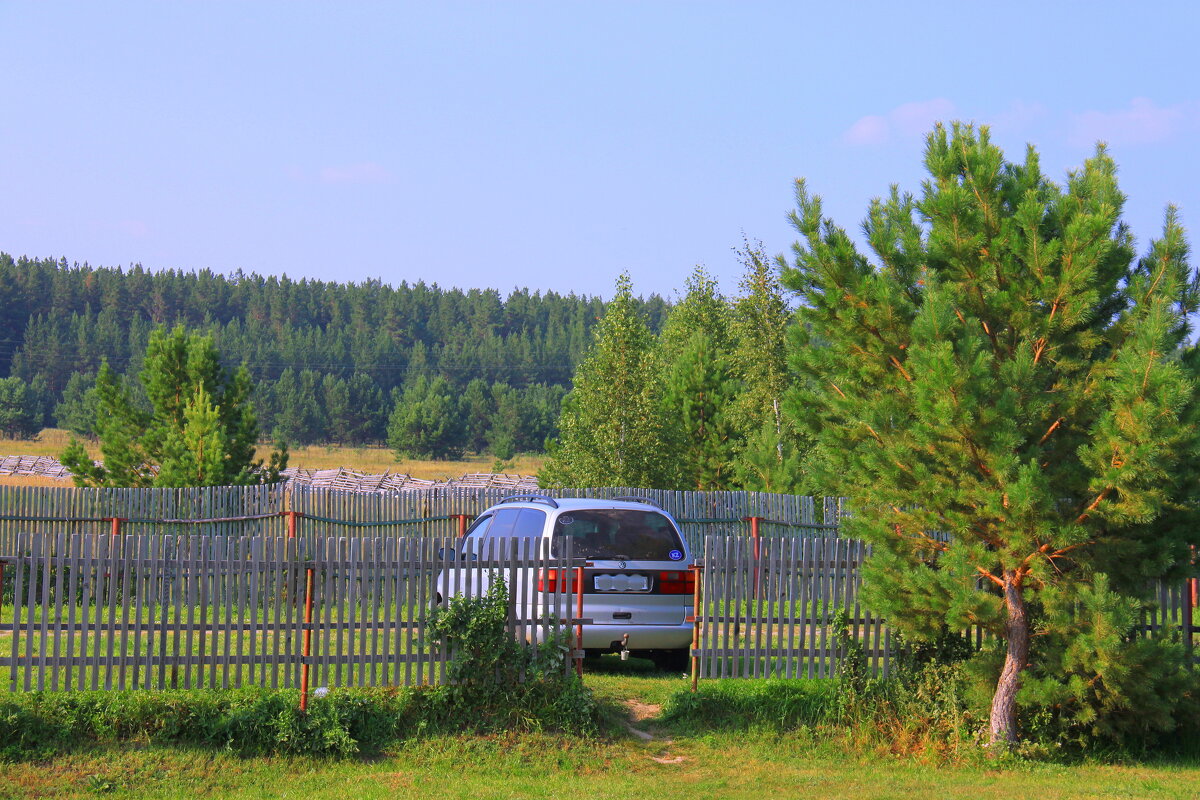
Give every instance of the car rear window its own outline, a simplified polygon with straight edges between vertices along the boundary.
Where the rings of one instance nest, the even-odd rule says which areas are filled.
[[[573,553],[575,557],[632,561],[642,560],[665,561],[679,561],[683,559],[683,545],[677,532],[668,518],[661,513],[630,509],[588,509],[560,513],[555,522],[553,537],[556,544],[568,538],[573,541]]]
[[[540,538],[544,529],[546,518],[546,512],[537,509],[525,508],[507,508],[498,510],[494,513],[492,521],[484,536],[487,540],[518,538],[522,539],[531,538]]]

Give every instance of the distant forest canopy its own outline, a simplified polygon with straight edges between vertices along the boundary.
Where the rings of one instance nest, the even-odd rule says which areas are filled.
[[[260,431],[300,444],[320,442],[383,442],[396,397],[437,384],[475,417],[459,435],[464,449],[481,450],[494,437],[502,450],[540,450],[546,437],[555,435],[561,400],[606,308],[601,298],[516,289],[504,297],[495,289],[442,289],[435,284],[340,283],[241,273],[150,271],[138,265],[125,269],[0,254],[0,377],[18,378],[34,389],[43,422],[86,433],[86,396],[103,359],[134,386],[150,332],[156,327],[182,325],[211,334],[229,367],[246,364],[255,382]],[[654,294],[636,302],[648,326],[657,333],[665,319],[669,304]]]

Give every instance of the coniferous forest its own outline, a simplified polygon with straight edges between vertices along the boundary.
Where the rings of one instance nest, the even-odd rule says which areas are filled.
[[[296,445],[316,443],[362,444],[388,441],[391,412],[402,398],[408,407],[439,409],[451,417],[440,438],[427,435],[404,440],[404,419],[393,421],[394,445],[415,455],[443,457],[459,452],[490,450],[500,455],[541,450],[547,437],[555,436],[561,403],[606,306],[600,298],[515,289],[505,296],[495,289],[445,289],[422,282],[389,286],[377,280],[356,284],[210,272],[150,271],[138,265],[123,269],[0,255],[0,395],[13,394],[8,406],[25,410],[4,423],[7,435],[28,435],[46,424],[90,435],[89,390],[103,361],[123,376],[133,394],[142,391],[136,377],[152,330],[179,325],[211,335],[229,367],[245,364],[253,380],[260,433]],[[657,331],[666,317],[667,305],[658,295],[636,301],[643,318]]]

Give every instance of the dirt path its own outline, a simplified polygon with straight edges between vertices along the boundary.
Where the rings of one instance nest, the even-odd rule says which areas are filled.
[[[647,754],[648,759],[662,765],[677,765],[687,761],[687,757],[671,754],[668,749],[672,742],[670,738],[662,738],[652,723],[661,712],[661,705],[644,703],[634,699],[627,699],[625,705],[629,712],[629,721],[625,724],[630,733],[648,745],[653,745],[656,752]]]

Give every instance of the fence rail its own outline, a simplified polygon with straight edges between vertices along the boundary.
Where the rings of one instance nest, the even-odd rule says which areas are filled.
[[[576,620],[561,581],[544,590],[537,577],[546,569],[569,570],[574,564],[569,551],[554,556],[546,543],[501,539],[475,561],[455,560],[454,539],[371,537],[302,540],[273,536],[234,537],[127,534],[118,537],[61,533],[19,536],[18,555],[1,560],[13,601],[0,604],[0,671],[10,690],[139,689],[262,686],[293,688],[308,686],[416,685],[443,681],[450,648],[429,640],[428,622],[439,597],[480,595],[498,572],[508,578],[509,633],[526,642],[548,641]]]
[[[462,532],[466,522],[513,491],[506,488],[437,488],[428,490],[368,493],[311,487],[256,486],[173,489],[130,489],[0,486],[0,555],[15,553],[15,536],[29,532],[80,534],[117,533],[213,534],[231,536],[261,536],[291,533],[304,537],[393,535],[454,536]],[[552,497],[587,497],[607,499],[634,495],[652,500],[678,520],[693,552],[700,553],[706,535],[768,537],[803,535],[835,535],[843,509],[841,500],[750,492],[688,492],[624,488],[539,490]]]

